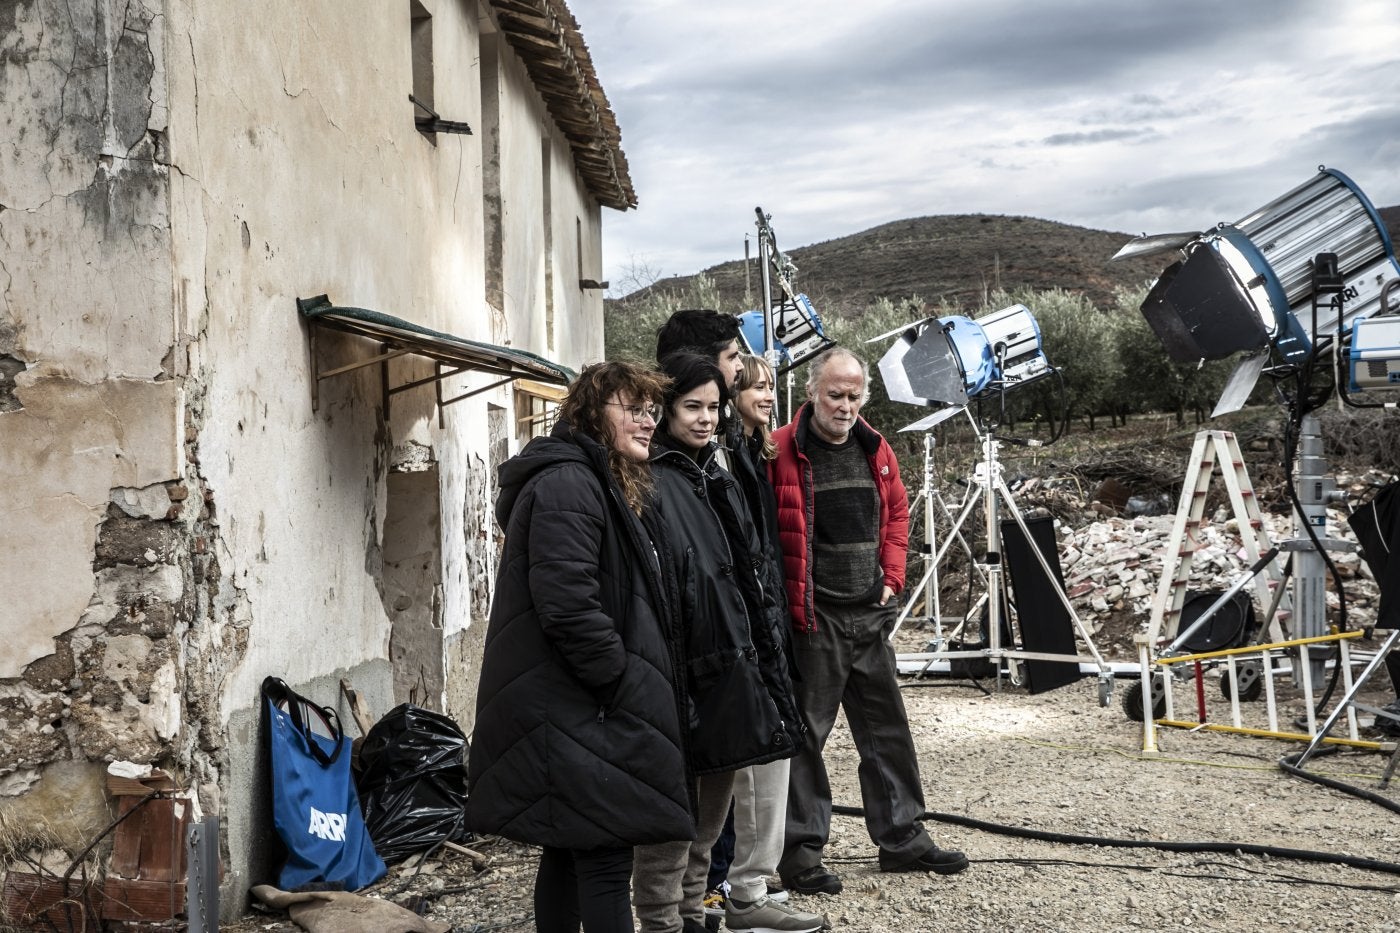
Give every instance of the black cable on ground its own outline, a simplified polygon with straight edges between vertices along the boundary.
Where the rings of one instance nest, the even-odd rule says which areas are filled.
[[[926,811],[921,818],[962,826],[996,834],[1058,843],[1120,848],[1151,849],[1173,852],[1198,853],[1238,853],[1340,865],[1400,875],[1400,864],[1375,859],[1308,850],[1246,843],[1201,841],[1184,842],[1134,840],[1051,832],[990,822],[959,815]],[[832,812],[844,815],[865,816],[862,808],[833,805]]]
[[[1297,765],[1298,760],[1304,752],[1299,752],[1281,757],[1278,761],[1279,767],[1295,776],[1348,794],[1376,804],[1400,815],[1400,804],[1376,793],[1333,779],[1309,772]]]
[[[1400,894],[1400,885],[1358,884],[1304,877],[1276,871],[1265,871],[1237,864],[1198,859],[1194,864],[1202,868],[1217,866],[1230,872],[1197,872],[1154,865],[1122,862],[1100,862],[1072,859],[1019,857],[983,858],[972,860],[980,864],[1007,864],[1025,866],[1065,866],[1141,872],[1195,880],[1246,881],[1257,881],[1280,884],[1321,886],[1330,888]],[[831,862],[854,861],[858,859],[841,859],[831,858]],[[1239,872],[1252,877],[1239,878]]]

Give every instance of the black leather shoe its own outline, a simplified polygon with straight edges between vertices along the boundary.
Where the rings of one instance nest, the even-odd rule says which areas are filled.
[[[841,893],[843,885],[838,874],[819,864],[792,875],[783,877],[783,886],[790,891],[806,895],[822,893],[835,895]]]
[[[955,874],[966,869],[970,863],[962,851],[943,849],[935,846],[912,860],[903,860],[883,850],[879,854],[879,865],[882,872],[900,872],[931,871],[938,874]]]

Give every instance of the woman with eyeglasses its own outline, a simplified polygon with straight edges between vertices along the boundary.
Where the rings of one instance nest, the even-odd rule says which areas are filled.
[[[467,826],[475,832],[500,835],[542,848],[534,891],[536,930],[555,933],[633,933],[629,887],[635,845],[694,838],[683,725],[688,715],[668,589],[648,515],[654,488],[648,455],[667,378],[635,364],[614,362],[587,366],[571,386],[550,436],[535,439],[500,468],[496,513],[506,537],[487,631],[468,768]]]
[[[750,512],[734,477],[719,465],[713,438],[729,394],[725,376],[711,359],[681,352],[662,359],[662,370],[670,379],[651,460],[656,487],[655,510],[666,530],[662,552],[672,571],[681,620],[679,648],[685,659],[684,685],[689,705],[689,767],[696,780],[698,839],[642,846],[635,856],[634,902],[642,933],[700,932],[705,929],[703,899],[711,849],[728,812],[736,769],[793,756],[797,747],[761,668],[761,658],[773,656],[772,633],[764,612],[774,602],[759,574],[762,559]]]

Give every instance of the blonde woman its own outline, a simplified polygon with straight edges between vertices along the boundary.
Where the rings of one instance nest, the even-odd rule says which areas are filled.
[[[765,621],[772,634],[762,642],[773,646],[773,656],[764,659],[763,670],[770,679],[770,694],[788,701],[782,711],[792,741],[802,743],[804,729],[791,680],[791,633],[787,612],[777,529],[776,502],[767,474],[767,462],[777,455],[770,433],[776,388],[773,370],[764,358],[745,354],[735,392],[735,409],[742,429],[736,450],[731,452],[733,473],[749,506],[760,541],[762,562],[759,570],[765,591],[775,596]],[[767,878],[776,872],[783,849],[790,758],[741,769],[734,777],[734,859],[727,872],[730,890],[725,902],[726,927],[735,931],[757,930],[804,931],[820,929],[822,918],[814,914],[796,911],[786,906],[787,891],[768,892]]]

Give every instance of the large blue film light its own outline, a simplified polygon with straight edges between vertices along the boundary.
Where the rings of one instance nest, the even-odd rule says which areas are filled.
[[[774,344],[780,370],[785,370],[804,362],[834,344],[827,337],[820,317],[806,295],[799,293],[791,300],[785,300],[773,310]],[[738,315],[742,340],[751,354],[762,355],[765,350],[765,325],[763,311],[753,310]]]
[[[1146,237],[1128,243],[1117,256],[1141,256],[1180,248],[1183,258],[1167,268],[1142,304],[1142,312],[1172,358],[1182,363],[1217,358],[1271,347],[1284,362],[1299,363],[1313,355],[1313,338],[1332,334],[1358,316],[1385,313],[1380,306],[1381,285],[1400,272],[1389,236],[1375,208],[1355,183],[1340,171],[1322,168],[1312,179],[1233,223],[1223,223],[1202,233]],[[1313,260],[1319,253],[1335,253],[1345,285],[1340,309],[1320,303],[1313,321]]]
[[[1019,303],[975,320],[961,316],[928,319],[907,327],[880,360],[879,367],[887,394],[892,400],[921,405],[959,407],[999,390],[1015,387],[1052,371],[1042,351],[1040,329],[1029,309]]]

